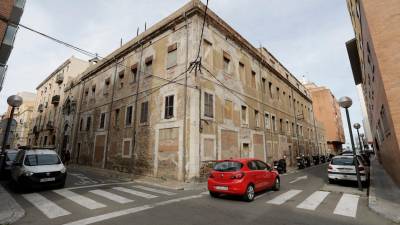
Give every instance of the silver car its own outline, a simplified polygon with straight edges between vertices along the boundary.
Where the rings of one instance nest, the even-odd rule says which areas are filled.
[[[55,151],[51,150],[44,149],[38,150],[20,150],[17,154],[11,170],[11,177],[13,182],[17,184],[21,187],[34,188],[45,186],[49,186],[64,187],[66,179],[67,173],[66,168],[61,161],[58,155]]]
[[[328,173],[329,183],[333,183],[335,181],[342,180],[357,181],[356,169],[355,166],[354,157],[351,155],[339,155],[341,156],[337,156],[333,157],[328,167]],[[358,159],[359,169],[360,173],[362,182],[366,182],[368,180],[369,174],[369,169],[359,157],[356,157],[357,161]]]

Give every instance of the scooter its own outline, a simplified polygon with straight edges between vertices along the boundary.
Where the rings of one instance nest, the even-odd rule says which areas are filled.
[[[277,161],[272,162],[274,163],[274,167],[278,172],[279,174],[286,173],[286,163],[285,159],[281,159]]]
[[[305,167],[305,161],[304,157],[301,157],[300,156],[296,157],[296,158],[298,169],[304,169]]]
[[[320,162],[320,157],[318,155],[314,155],[313,157],[312,155],[314,165],[318,165]]]

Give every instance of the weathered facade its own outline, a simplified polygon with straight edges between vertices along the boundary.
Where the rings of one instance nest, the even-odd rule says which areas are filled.
[[[342,145],[345,141],[343,126],[340,109],[339,105],[335,97],[329,88],[325,87],[320,87],[313,83],[309,82],[308,83],[304,83],[304,85],[311,95],[313,102],[314,113],[317,121],[320,121],[324,125],[325,131],[325,136],[327,141],[328,149],[329,153],[338,154],[342,149]]]
[[[62,139],[59,134],[64,131],[63,116],[63,107],[65,99],[65,95],[69,93],[64,91],[71,89],[71,82],[74,78],[85,70],[89,66],[89,62],[73,57],[71,57],[62,64],[43,81],[38,85],[35,103],[34,113],[32,121],[31,129],[29,133],[29,145],[40,147],[56,147],[61,150]]]
[[[374,148],[383,166],[392,177],[399,186],[400,184],[400,147],[399,143],[400,137],[400,106],[399,102],[400,94],[400,78],[399,74],[400,68],[400,43],[399,39],[400,33],[400,1],[394,0],[347,0],[347,3],[355,34],[355,38],[347,42],[346,44],[356,86],[361,84],[362,88],[373,138]]]
[[[73,159],[82,164],[126,172],[182,180],[188,180],[199,177],[202,167],[210,160],[244,157],[255,157],[271,162],[286,155],[292,165],[297,154],[318,154],[321,150],[317,140],[324,126],[317,126],[313,115],[312,102],[309,93],[299,81],[275,58],[264,48],[257,49],[250,44],[212,11],[208,10],[202,40],[200,34],[202,29],[205,6],[198,0],[190,2],[168,17],[150,28],[85,71],[74,84],[71,90],[76,100],[76,113],[71,142]],[[199,42],[201,45],[199,55],[202,59],[200,70],[190,69],[191,62],[197,59]]]

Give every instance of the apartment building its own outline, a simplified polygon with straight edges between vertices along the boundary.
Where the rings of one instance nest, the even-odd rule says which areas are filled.
[[[73,56],[64,62],[42,82],[37,86],[36,90],[35,109],[33,115],[33,119],[29,137],[30,141],[28,145],[42,147],[56,147],[60,149],[61,140],[59,137],[59,133],[63,131],[64,126],[62,116],[64,112],[63,107],[65,103],[60,101],[65,99],[65,90],[71,89],[71,83],[74,78],[85,70],[89,66],[89,62],[77,58]]]
[[[21,17],[23,13],[26,0],[1,0],[0,3],[0,91],[1,91],[6,73],[7,69],[7,62],[13,48],[14,44],[15,37],[18,29],[18,25]]]
[[[208,9],[204,31],[204,36],[200,36],[204,17],[205,5],[197,0],[193,0],[95,64],[90,66],[75,82],[73,93],[79,97],[76,101],[76,122],[72,135],[72,157],[77,163],[126,172],[180,180],[191,180],[199,177],[201,169],[211,160],[245,157],[255,157],[271,162],[287,155],[289,164],[293,165],[298,154],[318,154],[319,150],[317,139],[324,140],[324,135],[314,121],[313,108],[310,94],[297,78],[293,75],[265,48],[256,48],[213,12]],[[190,64],[197,58],[199,42],[201,45],[199,55],[202,59],[200,70],[191,69]]]
[[[343,126],[340,109],[339,105],[336,98],[333,94],[329,88],[317,86],[315,83],[307,82],[303,84],[310,93],[313,103],[314,113],[317,121],[321,122],[324,126],[325,130],[325,135],[327,143],[328,151],[329,153],[338,154],[342,149],[342,145],[345,141]]]
[[[24,146],[28,145],[29,141],[29,131],[31,126],[34,107],[36,95],[35,93],[27,92],[20,92],[16,94],[22,97],[23,101],[22,105],[16,108],[14,112],[14,120],[16,121],[16,125],[15,130],[12,131],[13,136],[12,139],[11,148],[17,148],[20,146]],[[10,105],[8,112],[11,112]]]
[[[400,95],[399,76],[400,66],[399,62],[400,58],[400,44],[399,40],[400,32],[400,1],[394,0],[347,0],[348,9],[350,14],[354,30],[355,38],[347,42],[346,44],[356,86],[361,84],[364,97],[373,138],[374,148],[379,159],[385,169],[392,177],[399,186],[400,184],[400,163],[400,148],[399,144],[400,132],[400,106],[399,101]]]

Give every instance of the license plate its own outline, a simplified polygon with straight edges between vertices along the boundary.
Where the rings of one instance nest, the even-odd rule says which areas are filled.
[[[226,190],[224,191],[228,190],[228,187],[226,186],[215,186],[215,189],[218,190]]]
[[[55,181],[55,177],[51,177],[49,178],[44,178],[40,179],[40,182],[46,182]]]

